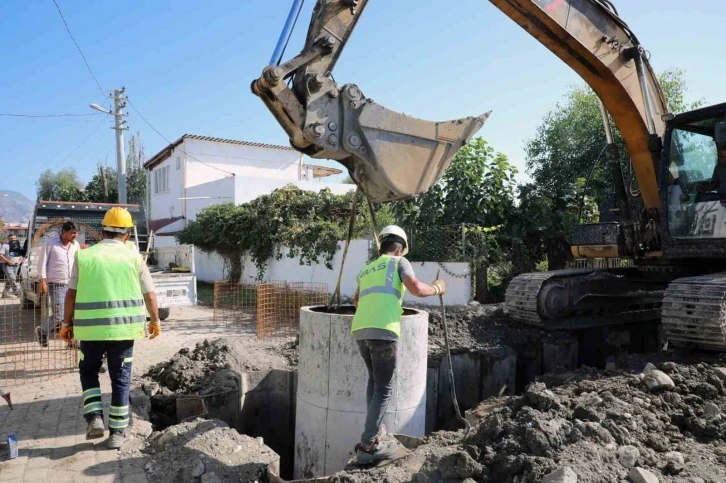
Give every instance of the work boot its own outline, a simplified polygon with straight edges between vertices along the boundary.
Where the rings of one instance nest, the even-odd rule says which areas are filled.
[[[395,439],[383,441],[377,439],[369,448],[365,449],[361,443],[356,446],[356,464],[362,465],[370,464],[394,458],[398,450],[398,443]]]
[[[105,430],[103,420],[101,415],[94,416],[88,423],[86,434],[86,440],[102,438],[104,434]]]
[[[110,449],[120,449],[120,448],[126,440],[126,435],[122,432],[112,432],[109,437],[107,441],[107,447]]]
[[[47,337],[42,333],[42,331],[41,327],[36,327],[36,337],[41,347],[48,347]]]

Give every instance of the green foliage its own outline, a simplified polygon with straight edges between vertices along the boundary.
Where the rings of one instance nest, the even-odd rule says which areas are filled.
[[[62,201],[77,201],[82,200],[82,184],[74,168],[65,168],[55,173],[47,168],[40,176],[36,184],[38,197],[43,200]]]
[[[258,269],[257,278],[262,279],[270,259],[279,259],[283,256],[282,247],[288,248],[287,256],[291,258],[298,257],[302,266],[319,263],[321,257],[327,268],[332,269],[332,260],[338,248],[339,241],[346,238],[353,193],[338,196],[326,188],[317,193],[300,189],[292,184],[239,206],[229,203],[213,205],[201,211],[197,216],[178,237],[180,243],[194,244],[205,252],[216,252],[223,257],[227,266],[227,279],[238,281],[242,274],[242,257],[249,256]],[[353,237],[368,236],[371,224],[364,198],[359,194],[357,215]],[[383,220],[391,215],[380,209],[378,213]]]
[[[81,201],[101,203],[117,203],[118,196],[117,169],[99,164],[98,170],[84,188],[75,170],[71,168],[62,170],[55,173],[48,169],[42,173],[37,183],[39,197],[42,199],[58,201]],[[147,173],[143,166],[145,159],[144,148],[140,138],[140,134],[136,133],[128,139],[126,160],[127,168],[127,198],[129,203],[147,205]]]
[[[533,137],[525,145],[527,170],[534,182],[519,187],[518,206],[512,214],[506,230],[511,237],[519,240],[519,248],[512,248],[521,266],[513,268],[515,273],[532,270],[536,262],[547,256],[550,269],[562,268],[570,255],[567,237],[576,223],[585,188],[584,182],[596,159],[601,158],[589,184],[581,214],[582,222],[595,222],[600,208],[613,194],[612,172],[604,161],[605,139],[597,95],[587,87],[574,87],[545,117]],[[671,110],[675,113],[699,107],[702,101],[689,104],[685,102],[686,82],[683,70],[671,69],[660,74],[659,80]],[[620,149],[620,160],[624,173],[628,172],[628,153],[618,129],[613,125],[614,140]]]
[[[466,223],[482,226],[495,226],[503,222],[512,206],[513,195],[517,170],[508,161],[505,155],[494,150],[482,137],[472,140],[460,150],[437,184],[426,193],[414,199],[393,203],[393,212],[404,226],[424,226],[447,225]]]

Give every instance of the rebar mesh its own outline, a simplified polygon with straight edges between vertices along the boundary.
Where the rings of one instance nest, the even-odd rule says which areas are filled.
[[[0,299],[0,388],[8,387],[47,380],[59,374],[74,371],[77,367],[78,359],[76,347],[67,345],[59,336],[59,327],[50,330],[47,336],[47,346],[41,347],[37,334],[42,323],[52,316],[47,296],[42,296],[40,306],[13,297]]]
[[[298,334],[300,322],[300,307],[312,305],[325,305],[328,301],[328,285],[324,283],[292,282],[271,282],[258,285],[257,292],[257,316],[256,333],[258,339],[293,337]]]
[[[257,285],[251,284],[242,284],[226,281],[218,281],[214,283],[214,324],[226,326],[234,324],[249,326],[250,330],[254,330],[256,317],[257,301]]]

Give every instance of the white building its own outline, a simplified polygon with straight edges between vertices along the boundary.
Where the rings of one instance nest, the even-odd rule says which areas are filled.
[[[320,178],[342,173],[340,169],[304,164],[302,154],[289,147],[185,134],[150,158],[143,166],[149,171],[149,214],[149,228],[159,235],[177,233],[203,208],[209,205],[231,201],[241,204],[291,183],[305,189],[318,191],[326,187],[337,193],[342,194],[354,189],[354,185],[320,182]]]

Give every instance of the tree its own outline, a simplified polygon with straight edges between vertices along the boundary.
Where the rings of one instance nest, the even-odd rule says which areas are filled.
[[[143,205],[147,205],[147,171],[143,168],[143,164],[146,160],[144,150],[139,131],[136,134],[132,135],[128,141],[126,162],[127,178],[127,194],[128,202]]]
[[[114,203],[118,202],[117,178],[116,171],[108,166],[104,166],[99,163],[98,168],[98,173],[94,174],[90,181],[87,183],[84,191],[85,201],[100,203]]]
[[[143,166],[145,159],[144,149],[140,139],[139,132],[129,139],[127,147],[126,165],[127,179],[127,197],[128,203],[146,205],[147,199],[147,174]],[[87,184],[84,191],[85,201],[103,203],[118,203],[118,188],[117,169],[99,163],[98,170]]]
[[[518,209],[509,228],[510,234],[542,245],[537,249],[530,245],[529,254],[536,257],[545,252],[549,259],[549,269],[561,268],[569,255],[569,249],[566,238],[576,223],[585,186],[583,180],[587,178],[596,160],[600,160],[587,187],[589,206],[588,212],[592,221],[593,204],[601,209],[613,195],[613,184],[610,169],[604,161],[605,139],[597,95],[587,87],[577,86],[565,95],[565,99],[546,115],[533,138],[525,144],[527,170],[533,180],[532,184],[520,188]],[[676,113],[695,108],[701,105],[702,101],[689,104],[684,100],[687,87],[683,70],[672,69],[661,73],[659,80],[671,111]],[[614,139],[620,149],[621,162],[624,172],[628,172],[628,153],[617,127],[613,126]],[[532,266],[540,260],[535,259],[525,261]]]
[[[512,206],[515,183],[514,177],[518,171],[508,161],[505,155],[494,150],[483,138],[479,137],[472,140],[461,149],[441,178],[428,192],[416,198],[393,204],[393,211],[401,222],[407,226],[431,226],[467,223],[488,227],[502,224]]]
[[[180,243],[193,244],[205,252],[216,252],[224,259],[228,280],[239,281],[242,274],[242,258],[248,255],[258,269],[257,278],[261,280],[270,258],[280,259],[283,255],[282,248],[287,248],[287,257],[300,259],[300,264],[312,265],[321,259],[328,269],[332,269],[332,260],[338,249],[339,241],[346,238],[354,193],[335,195],[328,188],[317,192],[302,190],[291,184],[238,206],[231,203],[213,205],[201,211],[177,238]],[[360,193],[353,237],[370,234],[371,223],[364,197]],[[385,211],[378,209],[382,220],[387,218]]]
[[[40,176],[36,184],[38,197],[43,200],[62,201],[83,201],[82,184],[74,168],[65,168],[55,173],[47,168]]]

